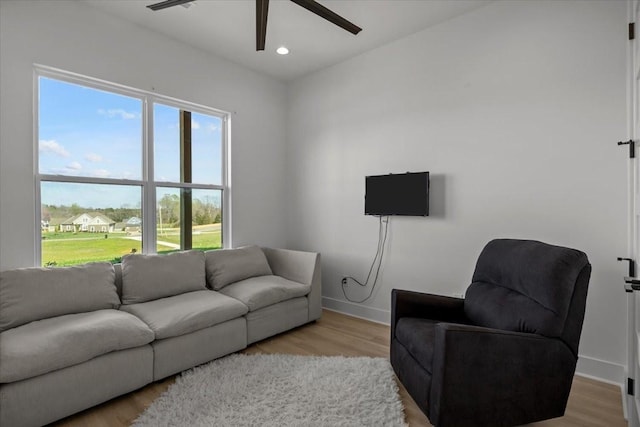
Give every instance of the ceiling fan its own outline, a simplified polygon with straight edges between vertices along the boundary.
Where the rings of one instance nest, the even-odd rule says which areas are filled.
[[[362,29],[314,0],[291,0],[291,1],[304,8],[355,35],[359,33]],[[268,9],[269,4],[269,0],[256,0],[256,51],[264,50],[265,46]],[[167,0],[147,6],[151,10],[155,11],[179,5],[184,5],[192,2],[196,0]]]

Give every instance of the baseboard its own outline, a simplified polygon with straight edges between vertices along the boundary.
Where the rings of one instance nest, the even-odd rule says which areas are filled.
[[[626,392],[626,369],[624,366],[594,358],[583,356],[579,356],[579,358],[576,370],[576,375],[588,378],[618,386],[621,392],[624,418],[628,420]]]
[[[576,375],[578,375],[623,387],[626,381],[625,367],[621,365],[606,361],[581,355],[580,354],[576,370]]]
[[[614,363],[586,356],[580,355],[576,370],[577,375],[620,386],[623,391],[626,380],[625,367]],[[354,317],[360,318],[378,323],[389,325],[390,321],[390,311],[362,305],[327,297],[322,297],[323,308],[334,311]]]
[[[345,301],[338,300],[327,297],[322,297],[322,304],[323,308],[334,311],[354,317],[360,318],[378,323],[389,325],[390,323],[390,311],[366,306]]]

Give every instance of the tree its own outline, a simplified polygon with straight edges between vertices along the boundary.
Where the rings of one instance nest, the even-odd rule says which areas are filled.
[[[69,209],[70,212],[72,216],[78,215],[81,213],[86,210],[78,205],[77,203],[73,203]]]
[[[180,197],[176,194],[165,194],[162,198],[158,203],[158,224],[174,224],[179,222],[180,216]]]
[[[41,218],[43,220],[49,222],[51,219],[51,213],[47,205],[45,205],[42,207]]]

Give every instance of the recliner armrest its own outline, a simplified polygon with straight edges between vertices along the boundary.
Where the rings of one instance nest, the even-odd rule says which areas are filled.
[[[395,337],[395,326],[400,318],[405,317],[424,318],[438,321],[442,321],[467,324],[468,320],[464,313],[464,299],[438,295],[398,289],[393,289],[391,297],[391,338]]]
[[[514,332],[460,324],[441,323],[436,325],[434,346],[433,373],[430,395],[430,420],[435,425],[459,426],[489,425],[497,419],[501,420],[502,425],[521,425],[524,420],[539,420],[563,415],[571,386],[577,360],[567,345],[561,340],[534,334]]]

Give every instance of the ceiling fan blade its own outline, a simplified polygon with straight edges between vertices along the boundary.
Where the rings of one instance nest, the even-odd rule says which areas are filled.
[[[355,35],[359,33],[362,29],[324,6],[313,0],[290,0],[317,15],[350,32]]]
[[[265,49],[266,35],[269,0],[256,0],[256,51],[262,51]]]
[[[155,11],[163,9],[170,7],[184,4],[189,3],[194,1],[196,0],[166,0],[161,2],[146,6],[151,10]]]

